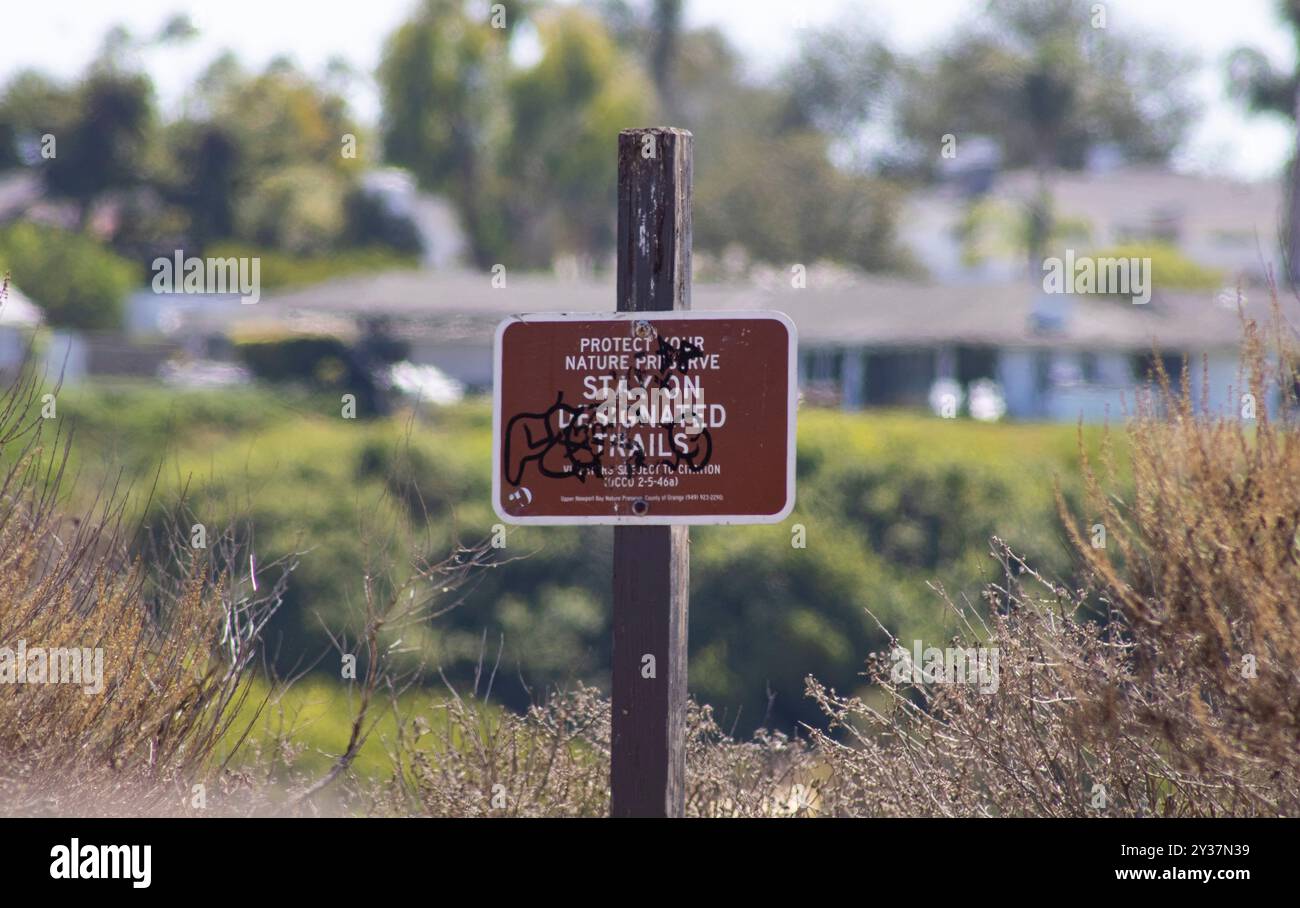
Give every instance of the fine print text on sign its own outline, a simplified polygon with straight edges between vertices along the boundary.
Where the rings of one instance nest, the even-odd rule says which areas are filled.
[[[793,324],[782,312],[682,311],[531,315],[506,319],[497,329],[495,351],[493,506],[503,521],[520,524],[659,524],[776,523],[787,517],[794,505],[796,378],[796,336]]]

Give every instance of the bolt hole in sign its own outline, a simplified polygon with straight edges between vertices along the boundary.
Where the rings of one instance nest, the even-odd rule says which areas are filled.
[[[780,522],[792,511],[795,496],[796,330],[788,316],[776,311],[677,311],[525,315],[508,318],[499,325],[495,340],[493,506],[500,519],[513,524],[731,524]]]

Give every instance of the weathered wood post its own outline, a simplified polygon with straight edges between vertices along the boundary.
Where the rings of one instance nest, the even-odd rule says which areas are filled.
[[[619,526],[614,528],[613,597],[611,816],[679,817],[684,813],[684,742],[687,689],[687,650],[689,531],[685,525],[666,526]],[[692,134],[676,128],[640,128],[621,131],[618,146],[617,309],[621,311],[686,310],[690,305],[692,222]]]

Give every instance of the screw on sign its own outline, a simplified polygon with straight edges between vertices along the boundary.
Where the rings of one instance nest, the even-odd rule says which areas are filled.
[[[541,315],[507,319],[497,331],[494,503],[501,519],[515,523],[701,524],[778,522],[790,513],[794,497],[794,329],[788,318],[779,312],[695,312],[636,317],[631,313],[589,316]]]

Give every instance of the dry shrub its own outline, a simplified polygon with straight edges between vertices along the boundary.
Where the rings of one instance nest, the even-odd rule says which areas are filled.
[[[1172,394],[1168,376],[1160,375],[1167,417],[1145,404],[1133,425],[1131,462],[1135,492],[1131,503],[1103,494],[1100,482],[1085,461],[1085,475],[1094,505],[1119,554],[1085,545],[1069,522],[1074,542],[1107,602],[1131,631],[1134,687],[1150,689],[1158,678],[1166,679],[1141,704],[1142,721],[1161,738],[1173,763],[1209,786],[1204,802],[1212,812],[1300,813],[1300,580],[1300,439],[1294,420],[1297,357],[1281,328],[1271,356],[1255,323],[1247,323],[1244,356],[1250,394],[1258,404],[1255,424],[1233,415],[1217,418],[1197,417],[1188,393]],[[1265,402],[1274,390],[1280,400],[1280,420],[1271,420]]]
[[[218,749],[240,739],[230,726],[248,690],[246,685],[260,631],[278,603],[283,578],[264,577],[260,593],[249,579],[250,557],[230,533],[212,535],[206,548],[191,548],[189,523],[145,535],[148,558],[133,557],[124,525],[125,495],[108,488],[90,513],[78,519],[61,516],[59,490],[68,459],[68,441],[57,421],[41,418],[43,387],[34,371],[24,369],[0,401],[0,647],[7,649],[9,675],[0,686],[0,810],[13,814],[180,813],[190,804],[192,784],[219,767]],[[91,655],[80,675],[84,683],[40,683],[36,649],[73,648]],[[70,665],[53,672],[48,659],[45,672],[70,681],[77,675]],[[94,651],[102,651],[102,690],[95,683]],[[33,658],[20,666],[16,652],[21,644]]]
[[[398,766],[383,809],[390,813],[414,813],[432,816],[570,816],[601,817],[609,814],[610,704],[595,688],[580,686],[571,691],[557,693],[520,715],[453,694],[436,715],[409,721],[393,753]],[[685,811],[688,816],[793,816],[809,812],[805,780],[813,770],[807,747],[777,734],[761,733],[749,742],[735,742],[719,728],[709,707],[687,706]]]
[[[1004,579],[985,591],[991,617],[982,627],[968,606],[952,606],[966,621],[965,643],[999,648],[1001,677],[995,694],[982,694],[974,685],[894,683],[884,659],[871,667],[882,701],[839,696],[810,679],[809,689],[842,737],[813,730],[813,743],[829,771],[815,794],[826,813],[859,815],[1214,816],[1300,815],[1300,441],[1293,423],[1296,357],[1288,334],[1279,328],[1271,345],[1256,324],[1246,320],[1243,362],[1258,419],[1208,414],[1161,371],[1154,394],[1140,401],[1128,428],[1132,498],[1113,492],[1121,486],[1110,445],[1103,447],[1104,469],[1099,477],[1080,447],[1092,519],[1080,520],[1061,503],[1061,514],[1084,571],[1075,590],[1042,579],[995,539]],[[1272,392],[1281,400],[1280,419],[1270,419],[1265,404]],[[1107,545],[1093,548],[1090,526],[1104,525]]]

